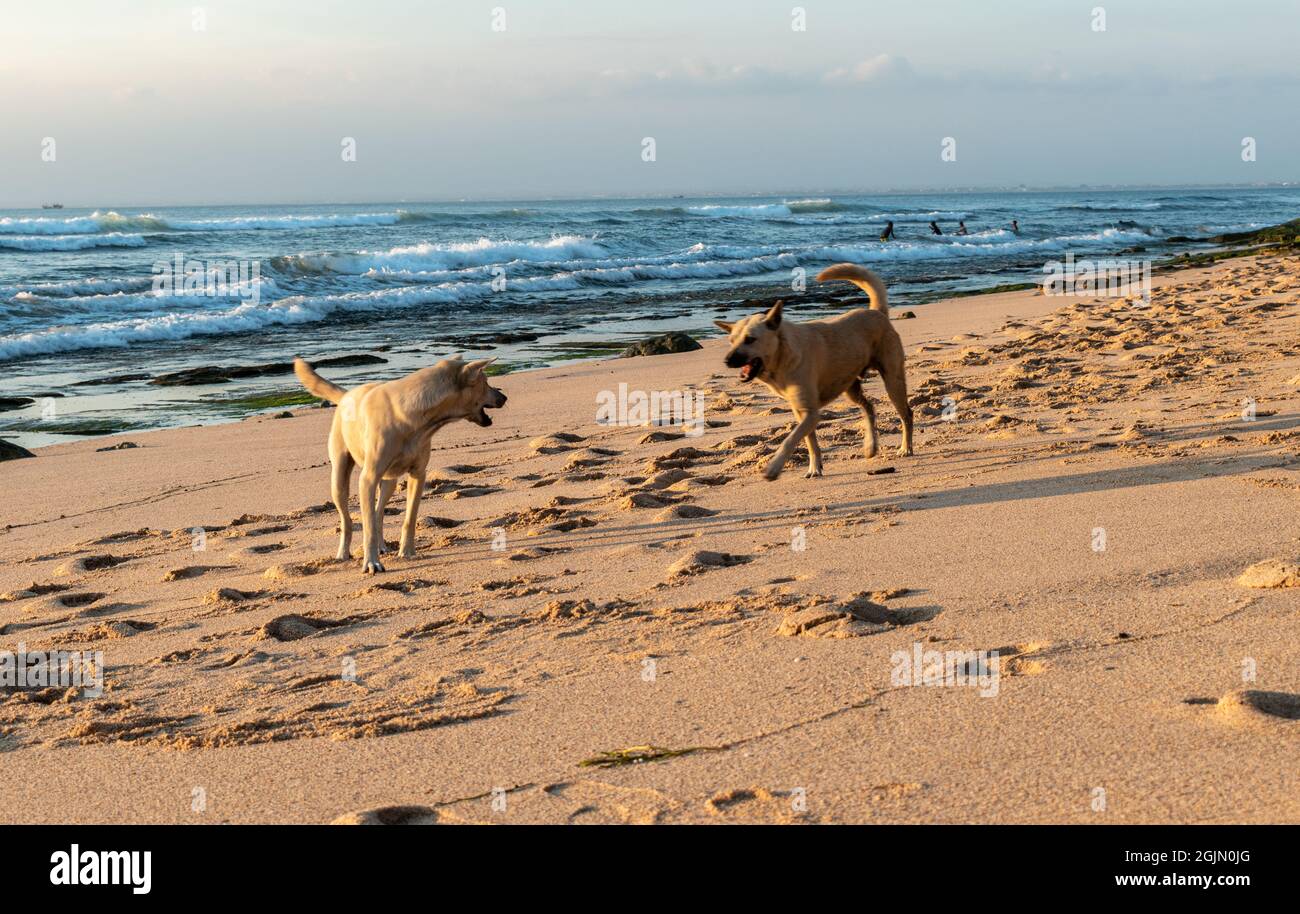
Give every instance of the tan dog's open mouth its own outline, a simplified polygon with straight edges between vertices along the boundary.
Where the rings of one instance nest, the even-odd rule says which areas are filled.
[[[760,358],[755,358],[741,366],[740,373],[740,378],[742,382],[748,382],[760,376],[763,369],[763,360]]]
[[[482,427],[488,427],[492,425],[492,420],[486,411],[488,407],[481,407],[475,416],[471,417],[471,421]]]

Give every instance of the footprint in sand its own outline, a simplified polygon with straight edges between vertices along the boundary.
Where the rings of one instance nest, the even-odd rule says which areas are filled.
[[[796,604],[785,607],[786,613],[776,630],[777,635],[828,638],[845,638],[876,634],[899,626],[915,624],[933,619],[940,613],[938,607],[890,608],[874,600],[872,594],[861,592],[848,600],[839,602],[816,597],[812,605]]]
[[[331,559],[323,559],[310,562],[298,563],[287,563],[270,566],[264,573],[263,577],[269,580],[276,580],[309,576],[319,573],[336,562]]]
[[[55,576],[70,576],[76,574],[108,569],[129,561],[131,559],[105,554],[80,557],[57,567],[53,572]]]
[[[487,468],[483,466],[468,464],[457,464],[446,467],[449,472],[453,472],[462,475],[471,475],[482,471]]]
[[[210,566],[203,566],[186,566],[169,570],[162,578],[163,583],[191,579],[201,576],[211,571],[220,570],[229,570],[235,567],[230,565]]]
[[[796,811],[792,791],[776,790],[754,787],[720,791],[708,799],[705,805],[711,815],[732,822],[769,823],[791,823],[807,820],[807,812]]]
[[[1249,689],[1241,689],[1227,693],[1216,703],[1216,710],[1222,718],[1233,723],[1246,724],[1274,725],[1280,722],[1300,720],[1300,695],[1277,691],[1268,691]]]
[[[558,432],[536,438],[529,442],[529,447],[535,452],[541,454],[556,454],[574,449],[575,444],[586,440],[583,436],[562,432]]]
[[[56,598],[55,603],[60,606],[67,608],[78,608],[88,606],[103,598],[107,594],[92,592],[82,592],[80,593],[64,594]]]
[[[572,551],[567,547],[546,547],[536,546],[514,552],[501,561],[515,562],[536,560],[552,555],[566,553]]]
[[[700,550],[682,556],[668,568],[667,576],[670,580],[699,574],[712,569],[730,567],[751,562],[753,556],[731,554],[731,553]]]
[[[480,487],[465,487],[449,492],[444,495],[445,499],[451,500],[480,497],[499,491],[496,487],[486,486]]]
[[[660,430],[651,432],[638,439],[638,445],[643,445],[681,440],[686,436],[681,432],[664,431]]]
[[[697,519],[719,515],[719,511],[710,509],[695,505],[682,504],[669,507],[655,516],[654,520],[662,522],[683,519]]]
[[[129,620],[118,620],[98,625],[86,630],[69,632],[54,639],[55,643],[67,643],[90,642],[104,640],[111,640],[132,637],[143,632],[149,631],[157,627],[156,623],[127,619]]]
[[[282,543],[270,543],[251,546],[242,551],[248,555],[261,555],[283,550],[283,549],[288,548],[286,544]]]
[[[333,620],[309,617],[297,614],[287,614],[272,619],[258,630],[256,638],[260,640],[272,639],[283,642],[298,640],[328,629],[336,628],[350,624],[347,620]]]
[[[443,529],[450,529],[461,525],[463,521],[453,519],[439,516],[424,516],[419,519],[418,526],[425,527]]]
[[[70,589],[72,585],[51,583],[43,584],[32,582],[25,588],[0,594],[0,603],[11,602],[28,599],[40,596],[62,592]]]
[[[148,528],[141,528],[133,531],[122,531],[107,535],[92,541],[95,545],[111,545],[132,542],[142,539],[163,536],[161,531]]]
[[[332,821],[330,825],[434,825],[440,822],[439,812],[431,808],[422,806],[392,806],[343,814]]]
[[[257,599],[266,595],[266,591],[261,590],[255,591],[245,591],[228,587],[224,587],[213,590],[205,596],[204,602],[208,604],[239,603]]]
[[[362,597],[384,592],[396,592],[408,595],[419,590],[437,586],[447,586],[448,582],[444,580],[432,580],[420,578],[406,580],[388,581],[375,584],[352,595],[356,597]]]

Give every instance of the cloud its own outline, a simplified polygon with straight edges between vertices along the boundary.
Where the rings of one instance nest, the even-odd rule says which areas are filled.
[[[862,84],[906,81],[914,78],[916,74],[911,64],[906,58],[889,54],[880,54],[849,67],[840,67],[826,73],[822,80],[829,84]]]

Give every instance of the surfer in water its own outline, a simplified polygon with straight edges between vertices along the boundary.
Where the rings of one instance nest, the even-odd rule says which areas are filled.
[[[960,236],[965,236],[969,234],[968,230],[963,219],[963,221],[959,221],[959,227],[956,234]]]
[[[929,226],[933,235],[940,236],[943,234],[936,221],[930,221]]]
[[[895,238],[894,231],[894,224],[892,220],[887,222],[887,224],[880,236],[880,242],[886,242]]]
[[[1018,223],[1018,221],[1013,219],[1011,225],[1011,229],[1015,235],[1020,235],[1020,229]]]

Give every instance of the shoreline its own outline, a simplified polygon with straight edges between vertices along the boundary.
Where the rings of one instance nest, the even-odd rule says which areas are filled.
[[[9,771],[0,799],[5,822],[357,822],[400,805],[407,820],[427,822],[1300,822],[1292,780],[1300,690],[1294,589],[1238,581],[1257,562],[1300,557],[1293,517],[1300,486],[1300,256],[1285,252],[1155,275],[1153,305],[1014,292],[950,299],[899,322],[918,421],[916,457],[897,458],[898,422],[876,379],[867,386],[881,422],[881,456],[864,458],[858,418],[845,400],[830,405],[823,437],[827,476],[805,481],[802,450],[775,484],[758,477],[762,455],[789,429],[783,402],[721,366],[721,340],[682,354],[584,362],[499,377],[510,401],[487,430],[459,422],[436,435],[416,555],[374,578],[331,560],[336,538],[325,449],[329,410],[70,442],[3,465],[0,498],[11,507],[0,535],[0,648],[103,650],[107,691],[99,701],[60,693],[0,694],[0,734]],[[714,425],[698,438],[595,423],[596,395],[621,383],[643,390],[701,389]],[[997,691],[899,684],[891,658],[921,650],[998,652]],[[136,437],[138,448],[102,453],[99,448]],[[209,805],[196,813],[190,799],[201,786]]]
[[[72,441],[99,440],[122,435],[144,435],[162,429],[224,424],[310,404],[312,398],[294,384],[272,390],[243,391],[231,397],[211,396],[201,402],[213,415],[209,422],[169,424],[139,431],[114,429],[110,420],[88,417],[73,433],[40,431],[40,421],[18,419],[29,426],[10,433],[0,430],[0,437],[34,452],[57,444],[33,444],[54,434]],[[1295,250],[1300,244],[1300,219],[1264,228],[1197,239],[1191,238],[1163,239],[1166,244],[1174,241],[1221,244],[1219,248],[1197,252],[1183,251],[1152,262],[1151,271],[1156,274],[1209,265],[1236,258]],[[78,384],[90,390],[125,379],[148,380],[150,384],[186,389],[207,379],[216,383],[292,374],[288,362],[278,364],[221,366],[201,365],[149,379],[148,373],[86,379]],[[550,354],[542,354],[538,361],[561,362],[557,365],[533,367],[528,360],[502,363],[503,373],[515,374],[559,367],[570,361],[605,360],[620,347],[608,340],[573,340]],[[780,298],[786,298],[792,310],[851,307],[855,293],[831,286],[817,286],[801,297],[775,295],[745,299],[744,304],[758,311]],[[1041,290],[1041,282],[1011,283],[894,303],[895,315],[910,307],[928,307],[949,301],[1017,291]],[[385,362],[377,355],[389,347],[342,350],[321,361],[326,369],[333,363],[346,367]],[[32,406],[40,397],[39,393],[14,398],[29,401],[25,406],[10,406],[7,414]],[[1149,252],[1140,247],[1117,252],[1112,259],[1135,254],[1146,256]],[[741,309],[718,304],[712,307],[718,316],[725,316]],[[696,330],[690,333],[702,342],[711,338]],[[468,344],[466,352],[491,352]]]

